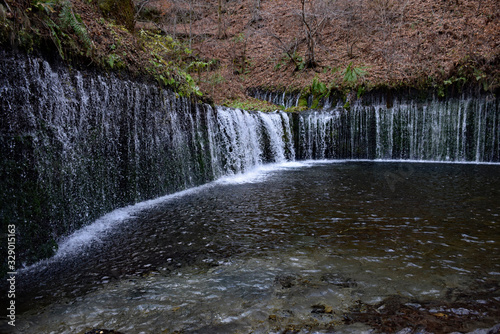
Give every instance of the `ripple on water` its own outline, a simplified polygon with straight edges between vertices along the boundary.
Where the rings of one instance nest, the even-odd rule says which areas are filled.
[[[395,163],[343,162],[341,163],[283,167],[263,172],[265,177],[253,176],[246,180],[223,181],[147,205],[143,204],[113,229],[99,235],[100,242],[90,245],[73,260],[53,259],[26,271],[25,275],[36,278],[33,288],[38,296],[51,302],[44,306],[38,306],[20,317],[19,333],[48,332],[68,333],[83,332],[91,328],[111,328],[125,332],[199,331],[260,332],[271,333],[278,326],[313,324],[342,324],[345,316],[359,309],[369,312],[372,307],[382,313],[389,296],[403,297],[398,307],[412,307],[417,312],[448,312],[467,320],[477,312],[491,313],[500,301],[498,290],[500,260],[498,224],[491,222],[500,210],[498,166],[479,166],[451,165],[416,164],[401,186],[392,189],[385,182],[384,173],[399,171]],[[477,180],[478,169],[483,179],[487,176],[489,188]],[[423,180],[429,181],[427,187],[414,187]],[[465,306],[454,303],[466,295]],[[358,323],[346,327],[367,330]],[[453,306],[442,308],[445,302]]]

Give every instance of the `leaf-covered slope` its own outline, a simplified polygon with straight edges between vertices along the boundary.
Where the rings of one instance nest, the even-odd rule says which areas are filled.
[[[452,87],[456,90],[468,85],[479,86],[488,91],[497,91],[500,85],[500,8],[497,0],[372,0],[134,0],[135,28],[130,25],[130,0],[1,0],[0,5],[0,35],[3,44],[27,49],[56,49],[61,58],[114,70],[126,70],[132,73],[150,75],[163,84],[172,86],[182,93],[200,95],[201,91],[218,103],[248,100],[244,92],[253,87],[294,90],[311,89],[314,81],[328,89],[345,90],[361,87],[365,90],[381,87],[400,87],[433,88],[442,96]],[[267,106],[247,101],[247,105],[263,108]]]

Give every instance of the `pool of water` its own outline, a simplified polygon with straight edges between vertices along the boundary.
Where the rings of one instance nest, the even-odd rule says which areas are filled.
[[[16,328],[19,333],[82,333],[93,328],[106,328],[128,333],[281,333],[287,330],[308,333],[357,333],[373,329],[384,331],[417,326],[438,332],[488,327],[500,321],[500,165],[408,162],[360,161],[321,161],[275,165],[246,175],[228,178],[173,196],[169,196],[132,209],[122,218],[110,218],[105,228],[89,229],[67,240],[56,257],[19,272],[19,321]]]

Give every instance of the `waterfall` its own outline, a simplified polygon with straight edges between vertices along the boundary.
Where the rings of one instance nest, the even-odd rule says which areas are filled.
[[[271,113],[254,112],[213,106],[178,97],[175,93],[124,75],[98,73],[91,70],[77,70],[41,59],[2,51],[0,55],[0,181],[0,219],[3,225],[17,224],[19,237],[18,248],[27,250],[20,257],[27,263],[49,254],[56,239],[77,229],[113,209],[203,184],[226,175],[242,173],[262,164],[300,159],[403,159],[449,161],[500,161],[499,98],[488,96],[419,101],[397,99],[389,108],[383,99],[353,103],[349,111],[330,100],[323,109],[292,114],[279,111]],[[297,105],[299,94],[274,93],[264,97],[286,105]]]
[[[500,160],[499,99],[492,94],[476,96],[465,92],[462,97],[455,97],[444,100],[435,98],[419,99],[409,99],[402,96],[396,98],[388,108],[384,95],[367,96],[353,104],[348,111],[341,106],[345,104],[334,95],[322,100],[322,109],[303,112],[295,119],[298,121],[296,137],[297,159],[402,159],[411,160],[491,162]],[[250,96],[286,107],[297,106],[301,94],[279,91],[268,91],[255,88],[248,91]],[[311,107],[314,97],[309,95],[307,103]]]
[[[265,90],[257,88],[248,89],[247,93],[249,96],[272,103],[278,105],[283,106],[287,108],[298,106],[300,97],[300,92],[295,92],[275,91]]]
[[[288,160],[294,160],[294,151],[289,120],[285,113],[281,112],[270,113],[252,112],[222,107],[218,107],[214,110],[208,106],[210,111],[208,115],[209,139],[211,150],[211,160],[214,171],[214,178],[226,175],[245,172],[247,170],[263,163],[276,162],[282,162]],[[287,122],[287,126],[282,125]],[[284,152],[292,152],[287,154]]]
[[[264,163],[291,160],[295,158],[290,119],[284,112],[267,113],[246,111],[212,106],[177,97],[173,92],[159,88],[154,84],[87,71],[79,71],[38,58],[5,54],[0,55],[2,63],[0,78],[0,152],[3,159],[0,163],[1,211],[2,224],[17,224],[19,233],[19,249],[29,249],[33,254],[23,256],[28,263],[41,254],[49,253],[55,239],[79,228],[113,209],[203,184],[225,175],[241,173]]]
[[[395,101],[392,107],[388,108],[384,102],[380,102],[368,105],[359,103],[353,105],[349,111],[339,107],[317,111],[302,112],[298,117],[299,143],[297,150],[299,159],[394,159],[417,160],[494,162],[500,160],[500,124],[499,99],[489,96],[474,98],[465,96],[461,98],[451,98],[447,100],[428,100],[424,102],[407,101],[403,100]]]

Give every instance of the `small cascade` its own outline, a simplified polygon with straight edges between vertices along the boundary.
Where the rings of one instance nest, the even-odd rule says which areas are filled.
[[[486,96],[478,98],[465,97],[443,100],[429,100],[424,102],[404,101],[395,101],[392,107],[388,108],[385,102],[370,104],[355,103],[349,111],[339,107],[317,111],[302,112],[298,117],[299,140],[297,150],[299,159],[396,159],[415,160],[495,162],[500,160],[500,115],[498,98]]]
[[[247,94],[252,97],[275,104],[275,105],[284,106],[285,108],[289,108],[293,107],[298,106],[300,97],[300,92],[273,91],[256,88],[248,90]]]
[[[247,95],[254,98],[272,103],[273,104],[287,108],[295,107],[299,106],[299,102],[303,106],[310,108],[315,104],[325,110],[328,110],[335,107],[341,106],[345,103],[334,94],[324,97],[315,96],[311,94],[302,95],[302,91],[293,91],[271,90],[263,89],[258,87],[247,89]],[[302,97],[303,101],[300,101]]]
[[[332,156],[336,150],[335,147],[335,143],[331,142],[332,136],[328,134],[332,134],[336,131],[334,129],[338,123],[337,121],[339,117],[338,112],[333,111],[329,113],[323,113],[316,111],[304,113],[299,116],[299,155],[301,159],[324,159],[328,156]]]
[[[486,97],[476,98],[464,97],[441,101],[433,100],[426,103],[418,103],[410,101],[395,103],[393,108],[375,107],[376,139],[376,159],[400,159],[446,161],[466,161],[489,162],[498,161],[500,156],[500,133],[498,122],[500,118],[498,100],[492,97]]]
[[[372,113],[370,109],[356,112],[348,112],[342,108],[329,109],[331,110],[311,111],[301,113],[298,118],[299,126],[299,138],[298,157],[301,159],[370,159],[374,158],[374,143],[372,130],[374,129],[373,118],[369,116]]]
[[[291,128],[289,124],[289,119],[284,112],[269,113],[251,112],[223,107],[218,107],[214,110],[209,107],[208,119],[209,131],[209,140],[212,149],[211,158],[215,179],[221,176],[244,172],[263,163],[276,162],[281,162],[294,159],[294,150],[292,141]],[[285,121],[287,126],[282,125]]]

